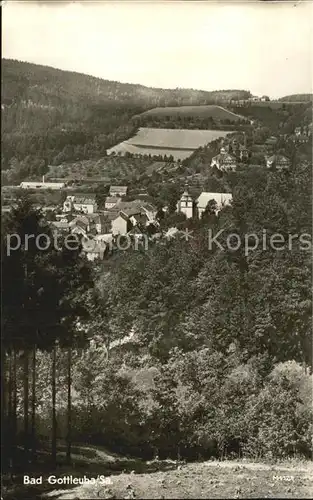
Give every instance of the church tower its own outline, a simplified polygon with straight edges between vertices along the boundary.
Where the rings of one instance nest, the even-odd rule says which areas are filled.
[[[181,197],[177,204],[177,212],[180,212],[185,214],[187,219],[188,218],[192,218],[194,214],[194,203],[192,198],[188,191],[188,187],[186,184],[184,192]]]

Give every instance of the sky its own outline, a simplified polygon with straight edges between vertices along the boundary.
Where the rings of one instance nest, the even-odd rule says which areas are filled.
[[[88,74],[106,79],[166,88],[191,88],[207,90],[232,89],[246,89],[257,95],[265,94],[273,98],[295,93],[312,93],[313,27],[313,2],[309,0],[300,2],[250,2],[222,1],[193,2],[149,1],[143,2],[111,1],[91,2],[43,1],[39,2],[8,0],[2,6],[2,57],[21,60]]]

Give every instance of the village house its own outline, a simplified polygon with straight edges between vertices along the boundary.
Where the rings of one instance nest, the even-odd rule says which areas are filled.
[[[88,234],[87,226],[81,221],[77,221],[71,228],[71,234],[74,234],[83,236],[87,236]]]
[[[224,147],[222,147],[219,154],[212,158],[211,165],[211,167],[215,167],[222,171],[235,170],[236,170],[237,163],[236,158],[232,155],[228,153]]]
[[[80,216],[75,217],[69,224],[71,231],[72,234],[76,234],[87,235],[90,229],[89,223],[89,219],[85,216],[84,215],[80,215]]]
[[[284,170],[289,169],[291,164],[289,159],[282,155],[273,155],[273,156],[266,158],[266,164],[267,168],[273,168],[279,170]]]
[[[126,186],[110,186],[109,194],[111,197],[115,197],[117,196],[121,197],[127,195],[128,187]]]
[[[142,230],[151,224],[155,223],[153,222],[155,221],[150,221],[146,213],[141,211],[138,213],[136,213],[129,215],[130,220],[134,228],[135,227],[140,228],[140,230]]]
[[[196,201],[198,217],[201,218],[203,213],[207,207],[209,202],[213,200],[216,204],[217,211],[221,210],[225,206],[230,204],[232,200],[232,193],[218,193],[202,192]]]
[[[126,235],[131,229],[133,225],[129,217],[125,212],[121,211],[120,211],[117,216],[112,222],[112,233],[114,236],[121,235]]]
[[[137,199],[132,201],[121,201],[111,209],[107,212],[111,214],[114,213],[118,214],[121,210],[129,216],[133,214],[140,214],[143,216],[142,220],[142,224],[148,225],[154,221],[157,213],[157,208],[152,204],[139,199],[138,201]]]
[[[56,214],[55,217],[57,221],[61,222],[65,222],[70,223],[74,218],[73,214],[71,213],[64,213],[60,214]]]
[[[194,203],[193,199],[189,193],[187,187],[186,188],[181,197],[178,201],[177,204],[177,212],[180,213],[184,213],[186,216],[186,218],[192,218],[194,215]]]
[[[70,212],[74,211],[81,212],[87,214],[91,214],[97,212],[98,207],[96,201],[96,195],[92,194],[79,194],[73,195],[68,196],[64,202],[63,207],[63,212]]]
[[[105,209],[110,209],[117,205],[120,201],[121,199],[119,197],[113,196],[108,196],[105,200]]]
[[[302,134],[297,134],[299,135],[293,134],[295,135],[290,136],[290,139],[295,143],[301,144],[309,142],[310,138],[308,135]]]
[[[145,203],[145,202],[140,205],[140,210],[141,208],[142,212],[146,214],[149,222],[154,222],[156,217],[157,212],[157,208],[151,204],[149,203]]]
[[[70,226],[68,222],[64,221],[52,221],[51,224],[51,226],[53,234],[69,233],[70,231]]]
[[[88,215],[90,230],[94,229],[97,234],[101,234],[105,232],[107,228],[108,224],[107,226],[106,218],[104,214],[94,213],[95,214],[90,214]]]
[[[133,227],[137,227],[141,232],[147,227],[151,224],[156,226],[157,222],[153,219],[150,219],[143,207],[133,206],[123,208],[115,213],[115,217],[111,215],[112,219],[111,226],[111,230],[113,235],[125,235],[129,233]],[[135,233],[138,233],[137,229]]]

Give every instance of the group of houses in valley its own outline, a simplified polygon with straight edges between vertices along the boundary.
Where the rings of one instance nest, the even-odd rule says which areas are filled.
[[[83,243],[83,252],[89,260],[94,260],[100,256],[103,250],[103,243],[111,242],[120,236],[128,236],[133,240],[140,239],[144,233],[151,233],[155,232],[158,225],[156,218],[157,210],[155,206],[142,200],[124,201],[123,197],[127,194],[127,186],[111,186],[110,190],[110,194],[105,201],[105,210],[99,210],[95,194],[73,194],[67,196],[59,213],[55,213],[55,220],[51,221],[52,230],[57,234],[75,234],[81,236]]]

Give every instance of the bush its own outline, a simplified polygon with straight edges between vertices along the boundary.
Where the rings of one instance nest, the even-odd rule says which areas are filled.
[[[245,414],[245,424],[249,430],[249,435],[245,448],[246,452],[254,457],[266,456],[270,457],[303,456],[311,456],[312,416],[312,376],[307,374],[301,366],[293,361],[277,364],[264,382],[264,386],[260,392],[250,397]]]

